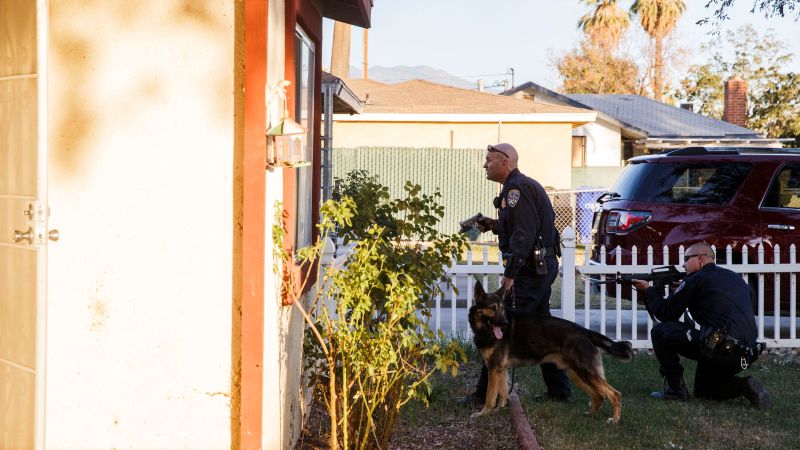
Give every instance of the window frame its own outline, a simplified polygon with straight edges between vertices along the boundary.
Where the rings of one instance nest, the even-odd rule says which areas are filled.
[[[800,207],[783,206],[780,202],[778,206],[774,206],[766,204],[772,194],[772,190],[779,182],[780,176],[785,170],[800,171],[800,163],[787,163],[778,167],[768,185],[763,198],[759,206],[760,209],[785,211],[792,212],[796,212],[800,213]],[[778,198],[780,198],[780,191],[778,194]]]
[[[294,249],[300,249],[312,244],[314,224],[313,192],[314,175],[313,171],[315,123],[316,61],[317,46],[300,24],[296,24],[294,36],[294,67],[295,82],[294,91],[294,111],[295,120],[306,128],[306,140],[303,154],[304,162],[294,167],[295,185]]]

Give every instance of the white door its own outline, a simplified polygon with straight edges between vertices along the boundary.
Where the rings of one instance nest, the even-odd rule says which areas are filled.
[[[44,82],[37,76],[44,60],[39,56],[45,39],[37,34],[39,19],[37,12],[41,0],[0,0],[0,449],[28,449],[41,446],[43,407],[43,337],[45,310],[44,274],[47,238],[46,175],[45,143],[40,136],[45,115],[41,108]]]

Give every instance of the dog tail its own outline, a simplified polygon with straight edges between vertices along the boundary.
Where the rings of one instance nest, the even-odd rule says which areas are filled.
[[[614,357],[621,360],[630,361],[633,359],[633,355],[632,344],[628,341],[612,341],[610,348],[610,354]]]
[[[593,343],[607,353],[616,358],[621,360],[628,361],[632,360],[633,356],[632,344],[628,341],[614,341],[601,334],[589,330],[589,336]]]

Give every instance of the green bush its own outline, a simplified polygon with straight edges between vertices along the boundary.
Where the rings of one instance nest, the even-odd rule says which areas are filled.
[[[425,321],[430,315],[426,301],[440,291],[439,283],[445,280],[445,267],[464,250],[467,241],[460,235],[440,235],[434,228],[445,211],[437,202],[437,195],[420,195],[421,187],[407,182],[405,199],[388,199],[388,189],[362,171],[350,174],[344,184],[340,200],[326,202],[321,209],[320,237],[328,236],[335,228],[357,243],[344,266],[323,268],[322,280],[335,306],[330,310],[324,306],[320,288],[308,314],[299,302],[294,302],[303,312],[309,325],[304,343],[305,369],[316,395],[324,401],[330,415],[331,431],[331,448],[387,448],[396,416],[402,406],[414,398],[426,402],[433,389],[428,380],[436,369],[456,375],[459,364],[465,360],[463,348],[431,330]],[[321,240],[297,255],[301,263],[308,265],[322,254]],[[290,256],[283,253],[278,259],[286,265]],[[300,292],[295,286],[284,286],[286,292]],[[283,277],[290,283],[295,277]]]

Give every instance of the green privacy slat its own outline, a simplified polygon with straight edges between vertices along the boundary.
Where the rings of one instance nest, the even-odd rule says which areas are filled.
[[[497,191],[497,184],[486,180],[483,166],[485,149],[416,148],[398,147],[359,147],[357,148],[333,148],[333,176],[342,179],[351,171],[361,169],[378,176],[381,183],[388,187],[393,199],[403,195],[403,185],[408,181],[421,185],[424,193],[433,194],[438,188],[442,195],[440,202],[445,208],[445,214],[437,229],[444,234],[459,231],[458,222],[479,212],[494,216],[492,201]]]

